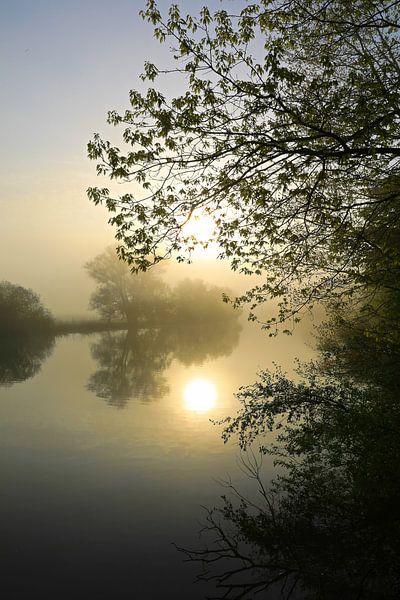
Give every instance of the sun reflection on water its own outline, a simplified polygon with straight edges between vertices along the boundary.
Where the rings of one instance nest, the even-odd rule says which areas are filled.
[[[186,384],[184,391],[184,399],[186,408],[191,411],[200,413],[209,411],[215,406],[217,397],[216,386],[211,381],[204,379],[195,379]]]

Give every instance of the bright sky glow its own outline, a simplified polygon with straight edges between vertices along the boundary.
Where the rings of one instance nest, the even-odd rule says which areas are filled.
[[[215,406],[217,397],[216,386],[211,381],[204,379],[195,379],[186,384],[184,391],[184,399],[186,408],[191,411],[201,413],[209,411]]]
[[[213,219],[208,215],[202,215],[200,216],[194,216],[187,222],[183,228],[184,235],[189,236],[194,236],[197,241],[201,242],[205,242],[212,241],[215,237],[215,224]]]
[[[220,252],[220,247],[216,240],[215,223],[211,216],[205,214],[200,215],[193,215],[191,219],[184,225],[182,232],[184,236],[193,236],[200,244],[196,246],[192,254],[197,259],[203,259],[216,258]],[[208,243],[207,247],[201,246],[205,243]]]

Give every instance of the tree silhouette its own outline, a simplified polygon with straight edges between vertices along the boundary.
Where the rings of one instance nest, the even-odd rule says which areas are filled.
[[[131,326],[137,326],[149,317],[154,322],[165,303],[165,299],[168,289],[166,284],[154,271],[146,273],[133,274],[127,264],[119,259],[114,248],[110,246],[102,253],[87,263],[85,267],[89,275],[97,284],[97,288],[90,298],[90,307],[100,313],[101,317],[109,320],[114,319],[124,320]]]
[[[232,268],[247,273],[265,273],[262,283],[237,300],[255,305],[272,298],[280,299],[279,312],[266,321],[267,328],[294,315],[317,299],[338,298],[370,283],[363,278],[370,247],[369,232],[383,224],[382,213],[388,223],[399,218],[399,36],[400,10],[399,2],[360,0],[354,2],[310,0],[262,0],[238,3],[239,8],[201,9],[198,14],[184,15],[177,5],[172,5],[167,16],[162,15],[155,0],[149,0],[141,16],[153,26],[156,39],[172,45],[174,65],[167,71],[147,62],[142,79],[150,86],[144,93],[132,89],[129,108],[122,114],[111,111],[107,122],[123,128],[121,149],[96,135],[87,148],[91,159],[98,161],[97,170],[113,179],[142,185],[142,191],[113,198],[107,188],[89,188],[90,200],[107,205],[121,245],[118,253],[134,267],[144,269],[166,256],[176,255],[180,261],[189,258],[196,240],[185,232],[185,222],[205,213],[213,218],[222,256],[230,259]],[[183,93],[175,98],[163,91],[162,76],[182,76]]]
[[[51,330],[53,326],[53,320],[49,311],[43,305],[38,294],[29,289],[23,287],[3,280],[0,284],[0,335],[31,332],[47,332]]]

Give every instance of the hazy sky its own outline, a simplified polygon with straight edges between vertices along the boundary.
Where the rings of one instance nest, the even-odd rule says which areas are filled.
[[[153,38],[151,28],[137,15],[145,1],[123,0],[0,0],[0,67],[1,95],[0,128],[1,132],[0,161],[0,278],[31,287],[41,295],[44,302],[57,314],[74,315],[86,311],[91,285],[81,266],[114,240],[105,210],[91,205],[86,196],[87,186],[96,185],[95,164],[86,158],[86,145],[94,131],[110,135],[105,124],[107,110],[127,108],[129,89],[143,85],[138,78],[145,60],[152,60],[165,65],[165,50]],[[208,3],[185,0],[179,4],[189,11]],[[159,1],[160,7],[169,7],[170,1]]]

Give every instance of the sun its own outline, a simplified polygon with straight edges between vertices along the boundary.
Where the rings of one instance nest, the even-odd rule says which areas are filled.
[[[215,405],[217,397],[216,386],[208,380],[204,379],[195,379],[186,384],[184,391],[184,399],[186,408],[191,411],[200,413],[210,411]]]
[[[184,226],[182,231],[185,236],[193,236],[197,241],[202,243],[211,242],[215,241],[215,223],[211,216],[204,214],[202,215],[192,216],[189,220]]]

